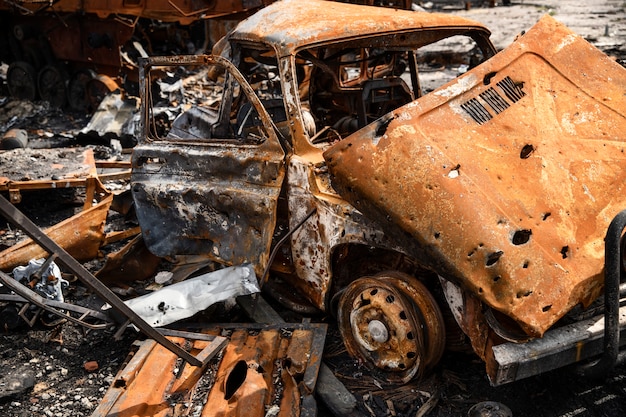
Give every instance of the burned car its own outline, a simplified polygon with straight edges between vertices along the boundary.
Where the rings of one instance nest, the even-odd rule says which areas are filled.
[[[431,147],[408,121],[413,111],[431,112],[433,119],[422,127],[423,137],[445,130],[452,142],[446,145],[461,153],[476,131],[495,119],[482,100],[505,115],[510,104],[528,99],[534,86],[523,77],[541,70],[531,64],[517,73],[500,76],[489,62],[509,62],[511,54],[496,54],[487,28],[477,22],[454,16],[330,2],[280,0],[242,22],[215,46],[212,55],[145,58],[140,75],[142,99],[140,143],[133,152],[131,187],[144,240],[153,254],[171,259],[199,255],[223,265],[252,264],[264,290],[278,293],[285,304],[301,309],[306,305],[336,315],[346,348],[388,381],[401,383],[420,376],[437,364],[445,348],[463,348],[468,337],[473,348],[488,364],[493,363],[492,346],[524,341],[543,334],[548,324],[524,327],[520,316],[501,306],[529,296],[521,290],[497,304],[492,297],[512,295],[469,280],[461,260],[442,257],[438,239],[448,238],[447,223],[431,230],[429,241],[411,227],[418,218],[420,228],[447,219],[455,227],[454,213],[461,211],[463,223],[479,222],[474,228],[450,227],[456,233],[448,245],[466,254],[473,253],[461,244],[480,229],[480,217],[447,196],[430,201],[415,186],[441,188],[426,169],[415,173],[413,157],[419,149]],[[601,292],[601,284],[580,285],[566,306],[592,302]],[[492,82],[498,86],[445,112],[447,104],[475,84],[490,86]],[[486,258],[489,267],[508,258],[485,242],[478,242],[473,252]],[[372,146],[389,137],[392,127],[398,148],[388,154],[370,153],[360,140]],[[487,366],[493,384],[507,383],[530,373],[511,371],[499,378],[497,366]],[[521,222],[513,240],[526,243],[538,234]],[[557,30],[558,44],[578,46],[583,40]],[[524,118],[524,136],[543,129],[536,119]],[[505,145],[514,132],[512,121],[500,130],[493,130]],[[588,113],[571,115],[570,128],[583,128]],[[567,312],[554,300],[550,325]],[[447,176],[465,172],[457,165],[446,162]],[[620,106],[624,98],[610,96],[605,107]],[[411,212],[397,214],[391,200]],[[490,280],[505,283],[510,279],[503,273]],[[553,106],[560,106],[559,91],[554,91]],[[292,289],[300,298],[294,301],[285,295]],[[603,148],[603,153],[617,155],[617,148]],[[551,110],[549,103],[537,107],[537,112]],[[597,227],[606,227],[610,209]],[[463,126],[453,118],[464,111]],[[535,30],[543,37],[553,27]],[[564,253],[575,253],[573,240]],[[433,159],[431,170],[442,164]],[[522,182],[530,175],[522,170]]]

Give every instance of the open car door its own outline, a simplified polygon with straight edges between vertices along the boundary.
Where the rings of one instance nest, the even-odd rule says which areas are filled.
[[[252,263],[259,277],[267,263],[276,219],[276,206],[284,176],[284,150],[267,112],[252,89],[237,69],[226,59],[215,56],[180,56],[176,57],[154,57],[144,60],[140,77],[142,99],[141,142],[133,151],[131,185],[138,218],[147,247],[157,256],[167,257],[203,253],[210,259],[227,265]],[[182,67],[185,77],[168,82]]]

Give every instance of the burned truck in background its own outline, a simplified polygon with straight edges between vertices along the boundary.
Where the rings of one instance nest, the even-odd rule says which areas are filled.
[[[93,111],[105,95],[119,88],[125,89],[134,94],[137,89],[138,66],[137,59],[142,56],[205,52],[241,20],[276,0],[202,0],[196,1],[142,0],[82,1],[60,0],[54,1],[16,0],[0,2],[0,22],[2,29],[0,40],[0,62],[7,64],[6,82],[9,95],[21,99],[31,100],[40,99],[48,101],[55,107],[69,106],[76,111]],[[363,4],[383,4],[389,7],[410,8],[412,1],[396,0],[382,2],[371,0],[356,1]]]
[[[133,152],[131,187],[145,243],[156,256],[171,258],[200,255],[225,266],[252,262],[263,289],[293,308],[305,309],[304,305],[335,315],[347,350],[389,382],[404,383],[435,367],[445,349],[463,349],[468,343],[485,362],[492,385],[502,384],[600,354],[602,331],[589,331],[595,310],[578,311],[595,301],[603,290],[603,238],[611,220],[623,206],[624,88],[611,89],[609,83],[626,86],[624,69],[548,16],[510,47],[497,55],[484,25],[460,17],[327,2],[285,0],[272,4],[240,23],[208,55],[145,58],[140,75],[142,100],[140,143]],[[619,306],[611,305],[611,359],[614,363]],[[445,155],[463,155],[466,148],[471,164]],[[567,134],[570,142],[550,142]],[[617,284],[624,267],[618,261]],[[186,78],[173,78],[184,67]],[[561,188],[572,180],[579,187]],[[522,201],[537,205],[533,212]],[[567,191],[564,205],[558,194]],[[552,188],[538,188],[553,180]]]
[[[68,0],[49,2],[19,0],[1,2],[0,7],[0,22],[4,31],[0,39],[0,60],[8,65],[6,81],[9,94],[16,98],[34,100],[39,98],[59,107],[69,104],[72,109],[79,111],[93,111],[103,97],[110,92],[123,87],[135,92],[138,72],[137,57],[156,54],[191,53],[208,48],[241,19],[271,2],[260,0],[237,1],[207,0],[188,2],[129,0],[76,2]]]

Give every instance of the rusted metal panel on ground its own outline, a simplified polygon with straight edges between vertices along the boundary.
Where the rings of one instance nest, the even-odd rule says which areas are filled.
[[[108,212],[114,197],[101,183],[97,174],[97,166],[91,149],[60,150],[56,149],[17,149],[3,154],[2,159],[8,162],[2,169],[0,180],[0,191],[8,190],[12,203],[19,203],[22,197],[20,192],[51,189],[85,188],[84,210],[47,229],[46,233],[74,257],[82,261],[93,259],[97,254],[105,239],[104,229]],[[47,252],[31,240],[27,239],[8,248],[0,253],[0,270],[9,270],[17,266],[26,264],[32,259],[48,256]],[[33,163],[28,167],[13,166],[9,162],[14,151],[32,156]],[[27,167],[32,178],[24,179],[24,171]]]
[[[45,230],[45,233],[78,260],[87,261],[95,258],[104,240],[104,229],[109,208],[114,195],[109,194],[97,204]],[[0,252],[0,270],[9,270],[17,266],[27,264],[29,260],[43,257],[47,257],[47,252],[31,239],[26,239]]]
[[[303,398],[312,395],[320,366],[326,330],[326,324],[283,324],[277,325],[230,324],[216,325],[204,331],[209,334],[229,334],[229,342],[222,355],[203,368],[181,367],[174,354],[149,341],[139,343],[139,349],[128,363],[118,374],[92,417],[110,415],[121,417],[141,415],[160,416],[265,416],[268,410],[273,409],[280,416],[315,415],[301,408]],[[201,349],[201,342],[197,341],[188,346],[193,350]]]
[[[49,189],[59,189],[77,187],[88,187],[87,182],[97,177],[97,165],[94,158],[93,149],[14,149],[0,154],[0,191],[8,191],[12,203],[19,203],[21,199],[21,191]],[[29,158],[32,163],[28,166],[14,163],[14,159],[17,155],[21,159]],[[86,207],[90,207],[90,200]]]
[[[603,279],[603,236],[611,219],[626,206],[625,190],[626,70],[548,15],[509,47],[490,60],[422,98],[399,109],[338,144],[324,153],[337,189],[360,210],[378,221],[386,231],[411,249],[414,255],[441,275],[460,284],[492,308],[512,318],[531,336],[540,336],[575,305],[593,301],[601,291]]]

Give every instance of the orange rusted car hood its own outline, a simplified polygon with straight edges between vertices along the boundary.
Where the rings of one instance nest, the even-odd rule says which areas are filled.
[[[422,262],[446,278],[455,281],[491,307],[513,318],[530,336],[540,336],[575,305],[591,303],[601,292],[603,283],[604,237],[610,220],[626,206],[626,70],[552,18],[546,15],[529,31],[496,56],[448,84],[390,114],[330,148],[324,155],[338,191],[362,212],[381,223],[387,233],[408,247]]]

